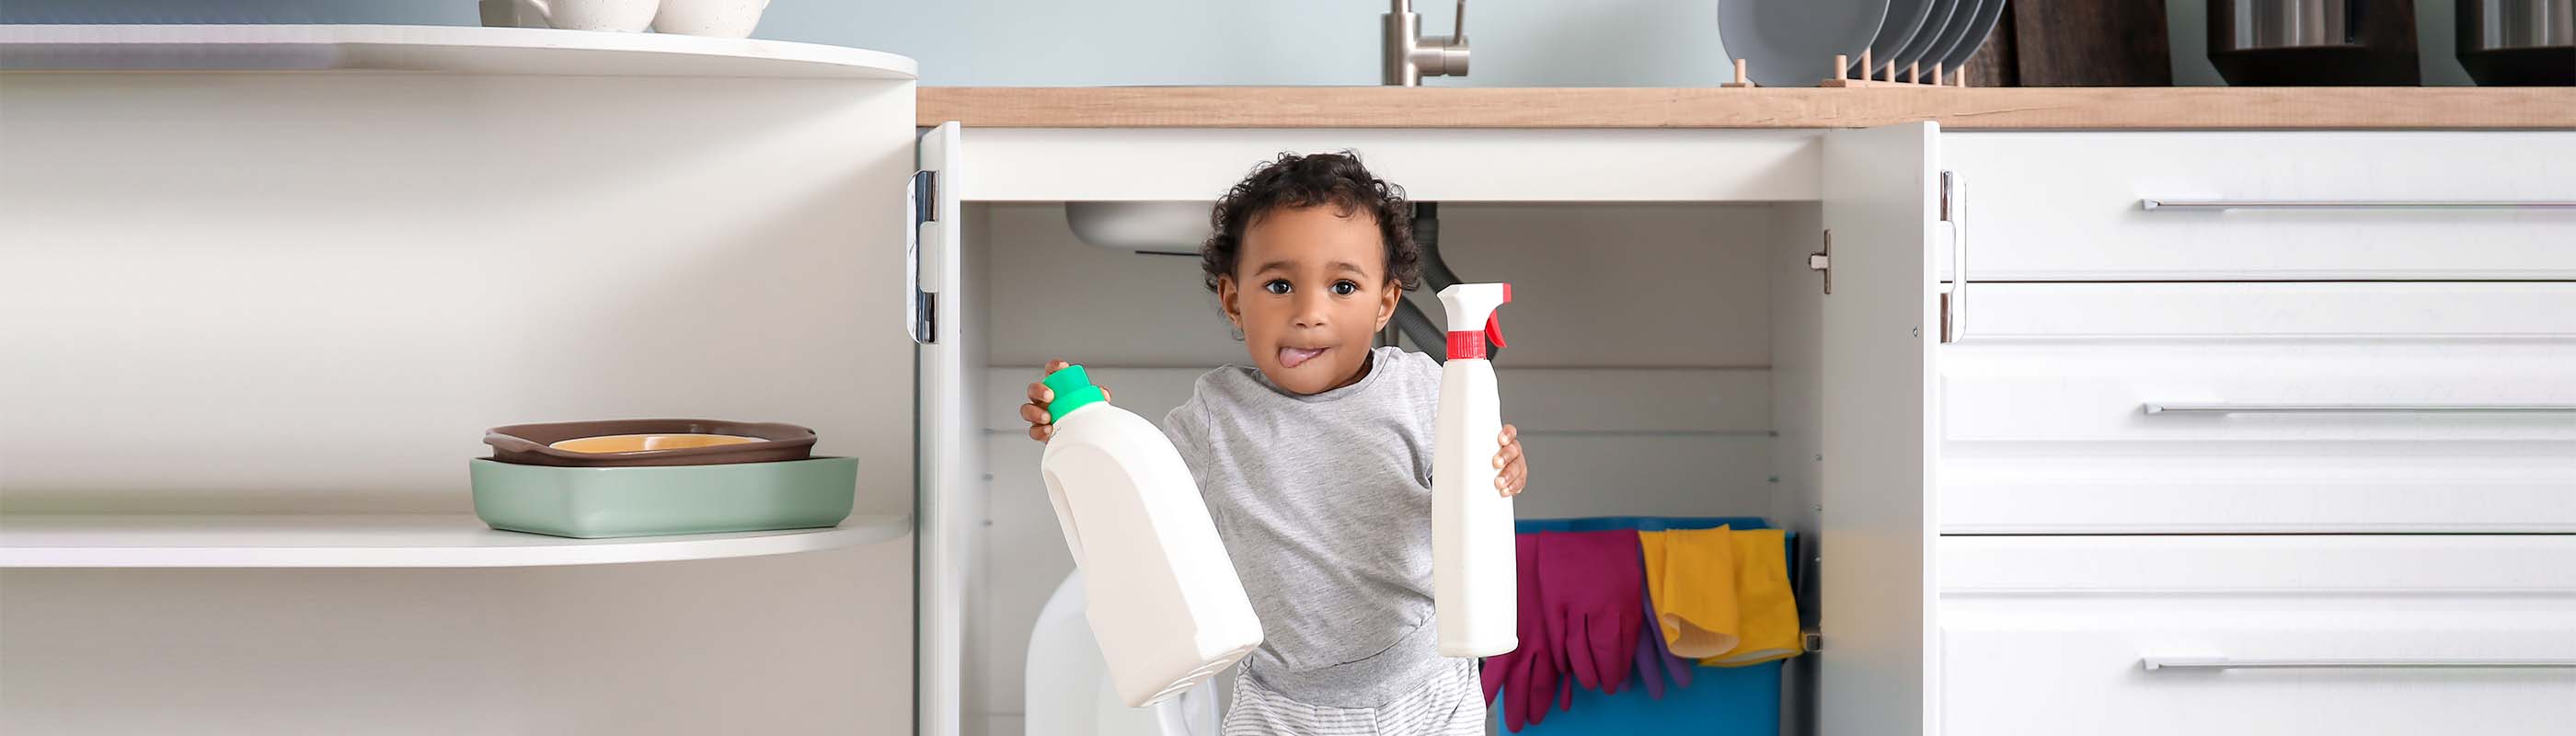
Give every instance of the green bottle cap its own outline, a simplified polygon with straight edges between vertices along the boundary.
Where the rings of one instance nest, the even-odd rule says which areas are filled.
[[[1049,405],[1051,423],[1085,406],[1106,401],[1103,392],[1089,380],[1085,368],[1080,365],[1070,365],[1046,377],[1042,382],[1055,393]]]

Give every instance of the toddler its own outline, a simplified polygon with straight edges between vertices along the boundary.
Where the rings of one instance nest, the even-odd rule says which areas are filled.
[[[1427,355],[1371,345],[1406,291],[1419,285],[1421,256],[1402,189],[1373,176],[1353,154],[1284,155],[1259,167],[1218,201],[1201,255],[1205,281],[1250,354],[1250,365],[1225,365],[1198,378],[1192,398],[1168,414],[1161,427],[1186,459],[1263,627],[1265,642],[1245,659],[1222,731],[1228,736],[1275,734],[1484,734],[1486,714],[1476,662],[1437,654],[1432,594],[1431,469],[1441,367]],[[1497,492],[1516,496],[1528,475],[1516,429],[1507,424],[1499,437]],[[1033,440],[1049,439],[1051,389],[1033,382],[1021,412]]]

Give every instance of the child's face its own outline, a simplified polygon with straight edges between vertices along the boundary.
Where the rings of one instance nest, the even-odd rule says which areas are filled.
[[[1387,278],[1385,249],[1377,223],[1366,210],[1355,210],[1345,217],[1330,205],[1269,211],[1244,231],[1235,274],[1220,278],[1219,294],[1224,311],[1242,332],[1254,364],[1277,386],[1302,394],[1320,393],[1356,382],[1362,375],[1374,333],[1390,319],[1401,293]]]

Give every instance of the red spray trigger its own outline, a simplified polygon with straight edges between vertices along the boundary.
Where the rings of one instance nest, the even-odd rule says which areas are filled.
[[[1454,284],[1441,289],[1438,295],[1448,316],[1446,338],[1448,358],[1455,360],[1487,359],[1492,348],[1504,347],[1505,340],[1499,325],[1498,307],[1511,301],[1511,289],[1509,283]],[[1467,321],[1480,314],[1483,318],[1480,323]]]

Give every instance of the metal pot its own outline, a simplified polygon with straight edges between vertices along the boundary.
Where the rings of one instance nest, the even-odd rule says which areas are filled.
[[[2223,77],[2232,85],[2416,85],[2419,79],[2412,0],[2208,0],[2208,55]]]
[[[2214,37],[2211,49],[2231,51],[2257,49],[2341,46],[2355,44],[2358,28],[2350,0],[2233,0],[2226,3],[2233,31],[2222,45]],[[2212,7],[2213,23],[2218,8]]]
[[[2576,0],[2456,0],[2457,54],[2466,71],[2481,85],[2576,85]]]

